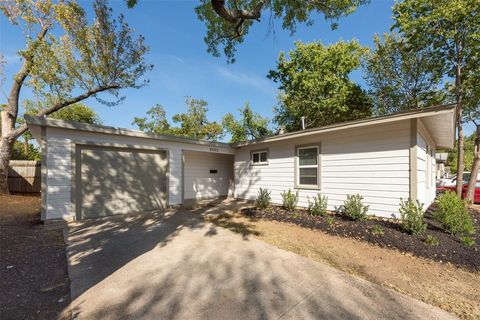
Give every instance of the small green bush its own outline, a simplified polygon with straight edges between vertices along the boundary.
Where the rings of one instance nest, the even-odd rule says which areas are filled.
[[[260,188],[258,194],[256,201],[256,206],[263,209],[269,206],[270,204],[271,198],[270,196],[271,192],[270,192],[266,189],[264,189]]]
[[[355,195],[347,195],[347,200],[343,204],[340,209],[343,214],[351,219],[355,221],[360,221],[366,219],[369,206],[363,204],[362,200],[365,199],[361,195],[357,194]]]
[[[475,230],[472,217],[468,212],[465,202],[461,199],[453,191],[448,191],[439,196],[437,203],[437,207],[434,213],[435,218],[442,224],[446,231],[447,231],[453,235],[470,235],[475,233]]]
[[[379,236],[384,235],[384,230],[381,226],[377,225],[373,225],[375,226],[371,227],[370,232],[374,235]]]
[[[309,197],[308,200],[308,210],[311,215],[318,216],[323,216],[327,214],[327,203],[328,199],[326,196],[322,196],[320,193],[316,195],[318,196],[313,197],[313,201],[311,202]]]
[[[424,241],[424,243],[431,246],[435,246],[439,245],[439,241],[438,238],[432,235],[427,235]]]
[[[476,243],[475,242],[473,238],[469,236],[463,236],[465,237],[461,237],[462,242],[467,246],[471,247],[475,246]]]
[[[334,224],[335,220],[333,217],[328,217],[325,219],[325,223],[326,222],[328,226],[332,226]]]
[[[418,200],[415,202],[410,199],[403,201],[401,198],[399,213],[400,211],[400,217],[402,228],[409,233],[416,235],[426,231],[427,225],[424,220],[424,214],[423,205]]]
[[[298,201],[298,191],[295,193],[293,193],[289,188],[288,192],[282,192],[281,194],[283,201],[283,206],[286,210],[291,211],[292,211],[296,208]]]

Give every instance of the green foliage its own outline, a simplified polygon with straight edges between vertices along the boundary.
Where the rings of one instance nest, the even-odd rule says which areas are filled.
[[[406,231],[414,235],[420,234],[426,230],[427,226],[424,220],[424,212],[423,205],[418,200],[415,202],[410,199],[405,201],[401,199],[399,213],[400,211],[400,217],[402,228]]]
[[[437,246],[439,245],[439,241],[438,238],[432,235],[427,235],[424,241],[424,243],[430,246]]]
[[[135,117],[131,125],[135,125],[142,131],[152,134],[171,134],[171,127],[166,117],[166,113],[164,108],[161,104],[157,104],[147,111],[147,117],[139,118],[141,117]]]
[[[325,221],[328,226],[332,226],[334,224],[335,220],[333,217],[327,217],[325,220]]]
[[[272,193],[266,189],[264,189],[260,188],[258,194],[256,201],[256,206],[263,209],[269,206],[270,204],[271,198],[270,194]]]
[[[305,43],[295,42],[295,49],[289,52],[289,60],[282,51],[278,60],[276,70],[270,70],[268,77],[278,83],[281,91],[280,100],[275,110],[275,122],[288,131],[301,130],[301,117],[305,115],[307,127],[317,127],[344,121],[359,119],[371,116],[371,101],[367,94],[356,84],[349,79],[349,74],[360,66],[360,60],[368,50],[355,41],[346,42],[341,41],[329,46],[325,46],[319,42]]]
[[[97,0],[93,2],[94,20],[90,23],[85,10],[74,1],[60,1],[56,3],[48,0],[7,1],[0,4],[0,9],[9,20],[24,31],[26,48],[18,52],[28,67],[27,82],[34,92],[36,98],[47,107],[70,99],[77,93],[83,93],[99,89],[111,93],[112,101],[108,102],[95,95],[98,101],[112,105],[119,103],[123,98],[118,96],[121,88],[139,88],[146,84],[143,75],[153,67],[143,59],[148,50],[141,35],[137,37],[121,15],[116,20],[112,15],[112,9],[108,7],[106,0]]]
[[[469,213],[465,202],[461,199],[454,192],[448,191],[439,196],[436,209],[434,213],[435,218],[440,222],[441,222],[444,228],[453,235],[470,235],[475,233],[475,230],[472,217]]]
[[[472,247],[476,245],[476,243],[472,237],[468,236],[463,236],[462,238],[461,236],[461,241],[467,246]]]
[[[231,134],[231,138],[230,142],[235,143],[255,139],[259,139],[272,134],[268,127],[269,120],[252,110],[248,102],[244,106],[240,111],[241,115],[241,120],[236,120],[232,113],[227,113],[222,120],[223,127]]]
[[[475,132],[468,137],[464,138],[464,163],[466,171],[470,171],[472,167],[474,156],[475,142],[476,138],[476,134]],[[448,152],[448,164],[450,165],[450,169],[452,173],[457,173],[457,165],[458,153],[457,142],[455,142],[455,147]]]
[[[102,124],[101,120],[97,113],[91,108],[81,103],[75,103],[77,104],[70,105],[55,112],[50,115],[49,114],[49,118],[80,122],[84,123],[97,124]]]
[[[223,135],[223,128],[219,123],[209,121],[207,117],[208,108],[207,107],[208,103],[204,100],[187,97],[185,103],[188,110],[184,113],[175,114],[172,118],[173,122],[180,125],[176,127],[171,125],[167,119],[164,107],[158,104],[147,111],[147,117],[140,118],[136,116],[131,124],[137,125],[139,129],[147,133],[172,135],[181,136],[194,139],[198,139],[214,141],[219,140]]]
[[[421,50],[427,50],[429,54],[428,64],[435,65],[435,68],[441,70],[441,76],[454,79],[452,91],[457,99],[464,94],[462,117],[468,115],[469,110],[478,109],[480,98],[478,84],[480,80],[480,65],[478,61],[478,52],[480,52],[480,33],[479,4],[478,0],[442,0],[438,1],[424,0],[405,0],[396,2],[393,8],[394,28],[400,32],[404,38],[408,40],[408,45]]]
[[[316,195],[318,196],[312,197],[313,201],[311,202],[309,197],[308,200],[308,210],[311,215],[318,216],[323,216],[327,214],[327,203],[328,199],[326,196],[322,196],[320,193]]]
[[[39,149],[32,144],[28,143],[26,147],[25,142],[15,141],[12,152],[11,159],[14,160],[41,160],[41,155]]]
[[[381,236],[384,235],[384,230],[381,226],[377,225],[375,225],[371,227],[370,231],[373,235],[377,236]]]
[[[237,46],[243,42],[254,22],[259,21],[263,14],[267,14],[271,18],[270,28],[276,20],[281,20],[283,29],[290,31],[291,34],[295,33],[297,24],[305,24],[309,26],[313,24],[315,15],[320,14],[330,21],[332,29],[336,28],[337,24],[335,21],[339,18],[347,15],[355,11],[357,7],[369,2],[368,0],[334,0],[327,3],[320,1],[312,1],[302,0],[294,2],[286,0],[274,0],[270,1],[258,0],[225,0],[221,16],[212,4],[215,1],[207,0],[200,0],[200,5],[195,8],[196,13],[199,20],[205,23],[207,33],[204,39],[207,45],[207,51],[215,56],[220,56],[222,49],[229,62],[235,62],[234,58]],[[126,0],[129,2],[136,2],[136,0]]]
[[[361,195],[357,194],[355,195],[347,195],[347,199],[344,202],[340,209],[341,212],[346,216],[355,221],[366,220],[369,206],[363,204],[363,199],[364,199]]]
[[[299,199],[298,195],[298,191],[295,193],[293,193],[289,188],[288,192],[282,192],[281,194],[284,208],[289,211],[293,211],[296,207]]]
[[[370,86],[376,113],[381,115],[440,104],[446,101],[446,93],[439,89],[441,78],[441,73],[437,65],[430,60],[430,48],[416,48],[406,43],[406,40],[397,34],[384,34],[383,39],[375,34],[374,41],[375,49],[367,55],[363,65],[366,82]]]

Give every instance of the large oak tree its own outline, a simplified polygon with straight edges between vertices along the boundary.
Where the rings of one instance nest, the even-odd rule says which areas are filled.
[[[14,25],[20,28],[25,36],[25,48],[17,51],[23,62],[11,81],[6,107],[2,112],[2,132],[0,144],[0,193],[8,193],[7,174],[9,161],[14,143],[29,128],[24,124],[18,124],[18,115],[22,103],[21,90],[28,85],[43,107],[36,114],[40,116],[47,115],[90,97],[94,97],[101,102],[114,106],[122,100],[119,91],[124,88],[138,88],[148,83],[141,78],[152,66],[144,62],[144,56],[148,49],[142,36],[136,36],[121,15],[116,20],[112,16],[112,11],[104,0],[96,0],[93,4],[95,16],[93,21],[89,22],[86,12],[74,0],[68,0],[55,2],[50,0],[9,0],[1,3],[0,8],[5,16]],[[99,93],[109,93],[112,100],[100,99]]]

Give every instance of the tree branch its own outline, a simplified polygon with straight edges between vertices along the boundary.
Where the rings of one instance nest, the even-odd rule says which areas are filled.
[[[56,104],[49,108],[44,109],[39,111],[36,116],[43,116],[48,115],[65,107],[70,105],[81,101],[86,99],[91,96],[104,91],[121,88],[118,84],[113,84],[113,85],[97,87],[71,99]],[[7,138],[11,139],[17,138],[28,130],[26,123],[25,123],[10,133]]]
[[[236,23],[242,20],[259,20],[261,16],[261,11],[267,0],[260,0],[252,11],[241,9],[227,9],[225,5],[225,0],[211,0],[212,7],[217,14],[225,20],[232,23]]]

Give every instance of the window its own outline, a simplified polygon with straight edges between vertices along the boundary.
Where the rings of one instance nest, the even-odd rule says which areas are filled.
[[[264,164],[262,165],[268,164],[268,152],[267,150],[263,150],[261,151],[255,151],[251,153],[251,160],[254,165],[259,165]]]
[[[297,175],[298,179],[297,184],[298,186],[317,187],[319,186],[319,146],[312,146],[310,147],[302,147],[297,149],[297,156],[298,160],[297,171]]]

